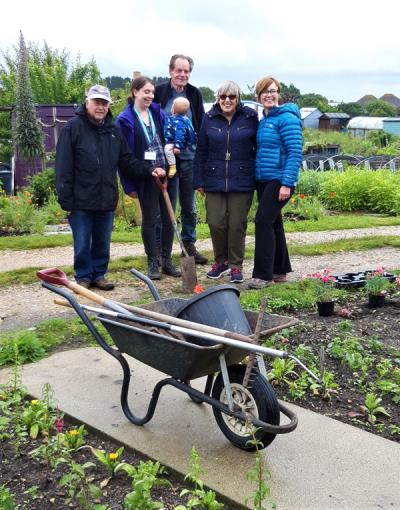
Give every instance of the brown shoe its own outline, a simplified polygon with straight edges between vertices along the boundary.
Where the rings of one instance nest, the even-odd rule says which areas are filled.
[[[79,285],[84,288],[89,289],[91,285],[91,282],[88,280],[79,280],[77,281],[78,285]]]
[[[276,283],[282,283],[287,282],[287,275],[285,274],[274,274],[273,277],[273,281]]]
[[[100,278],[100,279],[93,282],[92,282],[91,286],[99,288],[100,290],[109,291],[114,289],[114,284],[108,281],[104,278]]]

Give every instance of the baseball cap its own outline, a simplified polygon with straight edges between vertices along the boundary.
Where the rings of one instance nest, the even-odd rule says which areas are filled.
[[[112,102],[111,97],[110,91],[107,87],[100,85],[95,85],[91,87],[87,93],[87,99],[102,99],[107,101],[110,103]]]

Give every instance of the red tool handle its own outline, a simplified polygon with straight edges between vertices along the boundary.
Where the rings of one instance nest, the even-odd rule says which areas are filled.
[[[63,271],[58,268],[49,268],[47,269],[41,270],[36,273],[39,279],[51,284],[67,286],[67,288],[70,283],[66,275]]]
[[[160,189],[162,191],[166,190],[168,185],[168,180],[167,176],[161,178],[157,176],[154,176],[154,179],[157,185]]]

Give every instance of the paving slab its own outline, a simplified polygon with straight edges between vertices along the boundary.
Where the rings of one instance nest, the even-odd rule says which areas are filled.
[[[187,473],[191,447],[195,446],[201,457],[205,484],[241,505],[254,490],[246,478],[247,471],[254,466],[254,454],[244,452],[231,445],[222,434],[215,421],[210,406],[194,404],[186,394],[168,386],[163,388],[153,419],[143,427],[134,426],[125,417],[120,406],[120,395],[122,372],[119,363],[100,348],[86,348],[55,354],[39,362],[24,366],[22,381],[32,395],[40,398],[42,387],[47,381],[54,389],[60,408],[80,421],[184,474]],[[336,509],[349,510],[400,509],[400,445],[343,423],[290,404],[299,417],[299,427],[290,434],[278,436],[262,454],[272,475],[270,483],[272,494],[279,510],[332,510]],[[131,384],[130,401],[133,411],[142,417],[145,412],[152,390],[156,382],[166,376],[129,357],[133,379]],[[196,380],[193,385],[203,391],[204,380]],[[1,371],[0,381],[7,376]]]

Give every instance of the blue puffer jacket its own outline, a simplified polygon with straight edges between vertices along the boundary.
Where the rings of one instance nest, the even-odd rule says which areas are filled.
[[[302,126],[300,112],[296,104],[291,103],[287,103],[281,106],[272,108],[269,112],[268,116],[264,116],[260,122],[257,134],[256,179],[259,181],[280,180],[281,184],[292,188],[296,183],[302,160]]]
[[[230,123],[222,114],[220,107],[217,103],[204,116],[199,136],[194,163],[194,189],[202,188],[207,192],[243,192],[255,190],[255,153],[258,119],[256,111],[240,104]]]

